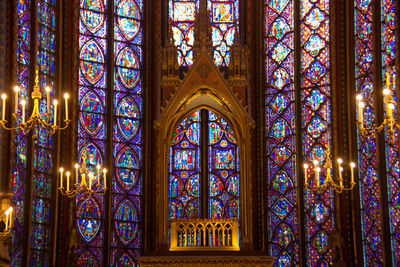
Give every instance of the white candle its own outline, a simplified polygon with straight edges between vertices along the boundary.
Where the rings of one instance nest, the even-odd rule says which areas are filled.
[[[304,165],[304,169],[305,181],[305,185],[308,185],[308,181],[307,174],[308,164],[305,163]]]
[[[6,94],[3,93],[2,96],[2,119],[4,122],[5,118],[6,102],[6,96],[7,98]]]
[[[13,208],[11,207],[7,210],[9,210],[9,223],[8,228],[11,228],[12,222],[12,214]]]
[[[339,176],[339,180],[342,180],[342,175],[343,167],[342,169],[341,165],[343,162],[344,161],[340,158],[336,161],[338,162]]]
[[[354,183],[354,171],[355,163],[353,162],[350,163],[351,173],[351,183]]]
[[[21,102],[22,106],[22,123],[25,123],[25,110],[26,100],[22,100]]]
[[[343,180],[342,176],[343,168],[341,167],[339,167],[339,171],[340,175],[339,180],[340,186],[343,186]]]
[[[8,230],[9,218],[9,210],[8,210],[5,212],[6,216],[6,221],[5,226],[6,226],[5,230]]]
[[[90,171],[88,176],[89,178],[89,190],[91,190],[92,181],[93,175],[92,171],[91,173]]]
[[[66,172],[67,182],[67,193],[69,190],[69,182],[70,172],[68,171]]]
[[[103,187],[105,190],[106,186],[106,176],[107,170],[105,169],[103,169],[103,175],[104,183]]]
[[[50,98],[50,94],[51,90],[49,86],[46,87],[47,102],[46,100],[47,106],[47,113],[50,114],[50,105],[51,107]]]
[[[58,101],[56,100],[53,101],[54,109],[54,126],[56,126],[57,118],[57,107]]]
[[[20,90],[18,86],[16,86],[14,87],[15,95],[15,113],[19,112],[18,111],[18,98],[19,90]]]
[[[62,190],[63,186],[63,175],[64,169],[62,168],[60,168],[60,187]]]
[[[68,120],[68,100],[69,96],[68,93],[66,93],[64,94],[65,102],[65,106],[66,120]]]
[[[359,102],[358,109],[358,120],[360,124],[363,124],[363,109],[365,106],[364,102]]]
[[[319,180],[320,176],[320,173],[321,169],[322,168],[318,167],[316,169],[316,186],[319,187],[320,183],[320,178]]]
[[[75,175],[76,179],[75,177],[76,181],[78,181],[78,173],[79,165],[77,162],[74,167],[75,167]]]
[[[391,110],[389,106],[390,105],[390,101],[389,101],[391,93],[390,89],[387,89],[390,87],[387,87],[387,88],[383,90],[384,98],[385,107],[387,114],[387,115],[390,119],[392,115]]]

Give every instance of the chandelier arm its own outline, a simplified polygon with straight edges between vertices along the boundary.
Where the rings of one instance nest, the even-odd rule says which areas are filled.
[[[10,131],[17,130],[19,128],[21,127],[7,127],[6,124],[8,121],[4,120],[0,120],[0,123],[4,129]]]
[[[0,232],[0,237],[4,237],[8,236],[8,235],[11,231],[12,226],[11,228],[10,226],[6,231]]]
[[[377,127],[375,127],[375,130],[376,134],[380,133],[384,128],[384,127],[387,123],[387,122],[386,118],[381,125]]]
[[[55,126],[52,126],[53,129],[56,127],[55,131],[56,130],[66,130],[64,129],[68,128],[69,124],[70,124],[71,120],[64,120],[64,121],[66,125],[63,127]]]

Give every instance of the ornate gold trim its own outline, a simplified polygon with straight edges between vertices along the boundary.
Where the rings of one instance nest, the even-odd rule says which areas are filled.
[[[175,92],[169,103],[166,106],[161,115],[160,119],[155,122],[157,155],[156,169],[157,181],[156,191],[157,201],[156,210],[158,230],[159,230],[157,238],[158,247],[168,248],[169,239],[168,232],[168,173],[169,149],[174,131],[182,120],[197,110],[204,108],[210,110],[223,117],[230,123],[237,138],[239,150],[239,156],[241,164],[240,171],[242,179],[240,199],[242,204],[241,213],[241,227],[242,245],[252,243],[252,212],[251,205],[252,201],[250,160],[251,158],[251,145],[250,143],[251,131],[254,126],[254,121],[233,92],[219,70],[215,66],[213,61],[207,53],[203,51],[199,56],[187,75]],[[208,67],[210,71],[205,80],[201,74],[204,67]]]

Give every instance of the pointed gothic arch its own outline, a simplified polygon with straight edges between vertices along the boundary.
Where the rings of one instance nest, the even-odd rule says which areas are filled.
[[[158,247],[164,249],[168,247],[168,173],[169,151],[173,136],[174,130],[178,127],[182,120],[189,116],[194,112],[200,109],[207,109],[224,118],[231,126],[236,136],[239,149],[239,153],[241,180],[240,202],[242,203],[241,213],[240,217],[242,218],[241,225],[242,247],[246,247],[248,243],[252,243],[252,213],[250,206],[252,201],[250,176],[251,178],[250,163],[251,147],[250,140],[251,132],[254,127],[254,121],[248,113],[245,107],[233,92],[219,70],[215,66],[213,61],[204,50],[199,56],[187,75],[183,80],[181,84],[176,87],[170,101],[166,104],[159,118],[155,123],[157,142],[156,184],[157,208],[156,213],[158,229],[157,238]]]

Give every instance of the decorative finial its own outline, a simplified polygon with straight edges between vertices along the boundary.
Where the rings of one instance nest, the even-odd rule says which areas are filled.
[[[86,163],[87,155],[87,151],[85,148],[82,152],[82,160],[83,162],[81,163]]]
[[[331,154],[330,149],[330,148],[328,145],[326,152],[326,157],[327,159],[330,158],[330,152]]]

